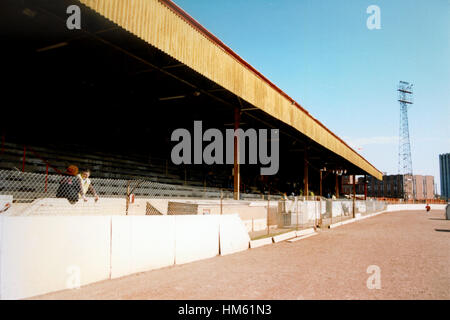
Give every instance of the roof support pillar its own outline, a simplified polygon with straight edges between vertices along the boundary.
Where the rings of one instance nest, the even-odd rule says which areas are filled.
[[[304,155],[304,181],[303,179],[304,185],[304,195],[307,197],[309,194],[308,168],[307,152],[305,148]]]
[[[356,193],[356,186],[355,175],[352,175],[353,189],[353,199],[352,203],[353,211],[352,209],[353,218],[355,218],[355,209]]]
[[[240,179],[239,148],[239,141],[238,136],[235,135],[234,138],[234,200],[239,200],[240,198]],[[240,107],[235,106],[234,111],[234,127],[235,133],[238,128],[239,130],[240,122]]]
[[[323,194],[322,186],[323,176],[323,172],[321,168],[320,170],[320,195],[322,198]]]
[[[339,198],[339,176],[336,172],[335,177],[335,192],[336,198]]]
[[[364,200],[367,200],[367,175],[365,175],[364,178]]]

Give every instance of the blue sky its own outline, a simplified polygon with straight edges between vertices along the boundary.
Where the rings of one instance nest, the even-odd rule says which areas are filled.
[[[175,0],[175,2],[237,53],[293,98],[329,128],[353,147],[380,170],[389,174],[396,174],[398,170],[399,107],[396,90],[399,79],[414,83],[414,104],[409,110],[409,122],[414,174],[433,175],[439,186],[439,171],[438,154],[450,152],[450,0],[370,0],[229,0],[225,1],[197,0]],[[381,30],[369,30],[366,25],[369,15],[366,10],[369,5],[378,5],[381,10]]]

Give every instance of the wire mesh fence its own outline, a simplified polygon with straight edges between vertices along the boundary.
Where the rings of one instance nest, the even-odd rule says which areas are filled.
[[[328,199],[321,197],[306,198],[304,197],[295,197],[294,199],[288,200],[280,200],[278,208],[278,225],[290,229],[301,229],[315,227],[325,227],[335,223],[342,222],[356,217],[368,215],[369,214],[386,210],[387,206],[386,202],[371,199],[367,200],[339,199]]]
[[[143,179],[136,179],[130,180],[120,179],[91,178],[82,174],[51,174],[29,173],[16,170],[0,170],[0,194],[4,203],[2,209],[9,214],[19,215],[74,214],[197,214],[221,213],[233,198],[233,191],[218,188],[168,184]],[[244,201],[258,201],[264,199],[265,195],[243,193],[240,198]],[[220,208],[212,208],[203,210],[194,200],[203,200],[203,206],[217,204]],[[273,200],[281,197],[272,196]],[[8,208],[3,207],[8,203]]]
[[[239,201],[233,200],[233,191],[219,188],[166,184],[144,179],[121,179],[91,178],[86,172],[58,174],[27,173],[16,170],[0,170],[0,214],[15,216],[62,215],[185,215],[238,214],[252,237],[281,233],[291,229],[296,230],[314,227],[323,227],[350,219],[357,215],[364,215],[385,210],[386,202],[374,200],[367,201],[343,199],[328,199],[316,196],[300,197],[266,194],[253,194],[241,193]]]

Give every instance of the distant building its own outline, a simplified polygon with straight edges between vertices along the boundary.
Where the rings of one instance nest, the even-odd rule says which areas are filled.
[[[396,175],[384,175],[382,182],[372,177],[368,177],[367,195],[370,197],[398,198],[405,198],[405,192],[407,197],[412,199],[412,190],[405,190],[404,185],[404,179],[411,179],[410,176]],[[405,189],[410,189],[409,187]]]
[[[439,155],[440,175],[441,193],[441,197],[442,197],[448,200],[450,197],[450,153],[445,153],[447,154],[443,154]]]
[[[367,196],[370,197],[391,198],[424,200],[429,199],[434,199],[435,195],[434,190],[434,176],[410,175],[384,175],[382,182],[372,177],[367,177]],[[351,178],[343,178],[343,191],[347,194],[352,193],[352,182]],[[359,178],[357,182],[356,189],[357,194],[364,194],[364,178]]]
[[[415,197],[416,200],[421,200],[434,199],[434,177],[430,176],[414,175]]]

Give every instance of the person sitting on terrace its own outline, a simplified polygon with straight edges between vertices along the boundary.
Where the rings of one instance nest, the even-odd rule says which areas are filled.
[[[93,195],[94,195],[96,203],[99,199],[98,195],[96,192],[89,178],[90,176],[90,170],[88,169],[83,169],[77,177],[79,178],[80,185],[81,187],[80,188],[79,197],[83,199],[85,202],[88,201],[86,195],[90,190]]]
[[[78,200],[78,194],[81,187],[79,182],[76,178],[78,171],[78,167],[74,165],[70,165],[63,174],[56,193],[56,198],[66,198],[71,204],[75,204]]]

